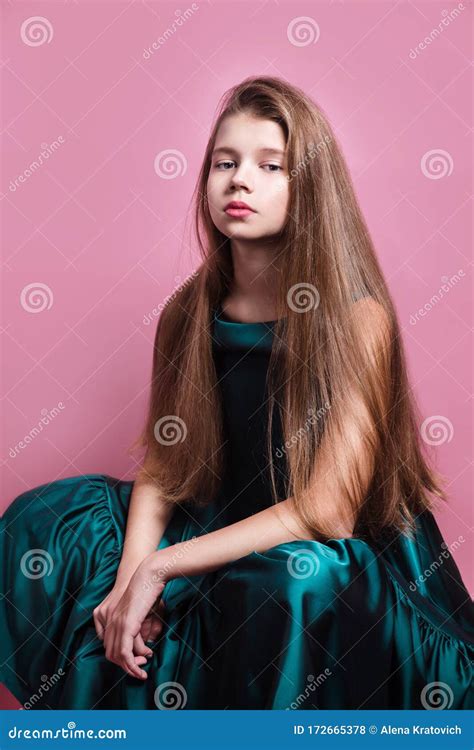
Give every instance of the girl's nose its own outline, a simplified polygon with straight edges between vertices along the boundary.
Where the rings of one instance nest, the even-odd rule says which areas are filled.
[[[237,172],[232,175],[231,184],[233,186],[250,188],[250,182],[248,178],[244,173]]]

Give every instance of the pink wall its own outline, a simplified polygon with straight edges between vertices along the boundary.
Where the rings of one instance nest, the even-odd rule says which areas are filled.
[[[4,263],[3,400],[3,508],[28,487],[79,473],[100,472],[131,479],[135,466],[126,450],[144,418],[156,317],[147,325],[143,319],[194,269],[197,255],[182,242],[185,215],[219,97],[231,85],[252,74],[278,75],[300,86],[324,107],[340,140],[399,315],[414,388],[424,417],[429,419],[426,432],[437,467],[447,478],[451,506],[436,516],[447,543],[465,539],[453,553],[469,590],[474,590],[472,567],[472,437],[470,417],[471,350],[470,235],[470,21],[468,3],[425,2],[211,3],[182,4],[181,13],[190,8],[189,18],[172,30],[177,5],[164,2],[3,2],[2,190]],[[64,408],[27,447],[10,454],[41,419],[61,403]],[[177,150],[171,180],[160,176],[161,151]],[[27,171],[43,150],[50,154],[35,171]],[[37,34],[27,20],[42,15]]]

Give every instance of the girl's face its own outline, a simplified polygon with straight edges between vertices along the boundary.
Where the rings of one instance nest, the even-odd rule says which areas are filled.
[[[229,115],[222,121],[217,134],[207,185],[208,204],[212,220],[218,229],[229,238],[253,240],[268,238],[279,233],[286,223],[289,198],[289,183],[287,178],[286,145],[282,128],[274,121],[255,117],[247,114]],[[227,209],[228,204],[233,201],[246,203],[252,210]]]

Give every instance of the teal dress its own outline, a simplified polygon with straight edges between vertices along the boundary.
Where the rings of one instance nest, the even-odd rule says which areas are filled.
[[[431,512],[419,516],[415,541],[399,534],[389,543],[371,544],[359,539],[331,539],[326,542],[294,540],[259,553],[254,552],[213,572],[170,581],[165,588],[166,624],[146,665],[147,681],[136,680],[105,658],[103,643],[97,638],[91,613],[112,589],[121,555],[132,483],[102,474],[89,474],[57,480],[28,490],[13,501],[2,517],[1,549],[0,648],[1,680],[27,709],[365,709],[474,708],[472,679],[474,652],[474,606]],[[219,307],[213,317],[213,350],[223,401],[229,455],[219,496],[211,508],[177,507],[158,546],[163,548],[236,522],[270,505],[271,497],[263,450],[266,421],[266,374],[275,323],[238,323],[228,320]],[[281,445],[281,426],[276,423],[275,446]],[[281,464],[277,475],[284,476],[285,467]]]

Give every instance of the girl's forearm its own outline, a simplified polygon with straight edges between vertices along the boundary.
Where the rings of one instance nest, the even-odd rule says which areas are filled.
[[[288,498],[238,522],[212,532],[154,552],[150,557],[150,564],[153,575],[162,580],[167,581],[177,577],[197,575],[215,570],[230,562],[254,552],[261,552],[279,544],[300,539],[312,539],[310,532],[302,526],[293,509],[292,498]]]
[[[140,478],[135,481],[130,500],[125,539],[121,558],[116,578],[116,584],[122,584],[126,586],[136,569],[148,555],[155,551],[161,539],[175,507],[173,504],[165,503],[160,496],[159,490],[150,478],[149,482]]]

